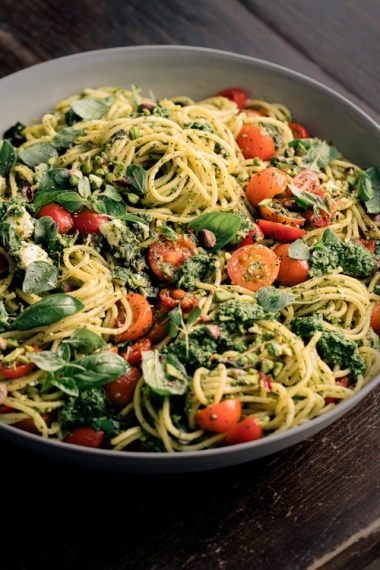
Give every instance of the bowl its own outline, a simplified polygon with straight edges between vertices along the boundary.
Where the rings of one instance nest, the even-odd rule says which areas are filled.
[[[127,88],[133,83],[138,84],[145,96],[151,88],[158,98],[187,95],[196,100],[200,100],[229,87],[239,86],[245,89],[250,97],[261,98],[281,103],[290,108],[297,122],[304,124],[313,135],[332,142],[348,158],[363,168],[377,163],[380,140],[380,128],[370,117],[338,93],[303,75],[280,66],[250,57],[212,49],[178,46],[139,46],[94,51],[61,58],[28,68],[0,80],[0,134],[18,121],[25,123],[39,117],[59,101],[88,87],[118,85]],[[238,464],[268,455],[293,445],[315,434],[344,415],[368,394],[380,380],[379,374],[357,394],[340,404],[333,410],[303,425],[286,432],[245,444],[196,452],[155,454],[140,452],[120,452],[79,447],[47,440],[0,423],[0,436],[12,443],[53,458],[88,467],[134,473],[174,473],[200,471]]]

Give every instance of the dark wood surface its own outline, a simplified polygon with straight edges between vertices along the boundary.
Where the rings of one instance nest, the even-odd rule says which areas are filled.
[[[0,442],[1,504],[3,514],[0,561],[0,569],[183,570],[219,569],[292,570],[298,569],[361,570],[380,556],[380,388],[376,389],[356,408],[337,423],[307,441],[269,457],[243,465],[200,474],[169,476],[133,476],[96,471],[61,464]],[[131,0],[63,0],[56,2],[45,0],[2,0],[0,7],[0,72],[2,76],[45,60],[82,51],[125,45],[154,44],[182,44],[212,47],[260,57],[305,73],[347,96],[378,120],[380,112],[380,6],[377,0],[286,0],[189,0]]]

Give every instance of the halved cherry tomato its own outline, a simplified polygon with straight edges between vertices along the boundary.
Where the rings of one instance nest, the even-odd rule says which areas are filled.
[[[362,245],[368,249],[373,253],[377,252],[376,251],[376,244],[374,239],[369,240],[363,239],[356,239],[358,240],[353,240],[353,242],[362,244]]]
[[[148,339],[150,339],[153,345],[154,345],[160,342],[167,336],[167,332],[165,331],[166,323],[158,322],[162,316],[170,311],[170,308],[161,303],[158,307],[153,309],[153,324],[151,328],[146,335]]]
[[[4,379],[9,380],[17,379],[30,373],[34,369],[36,365],[32,362],[28,364],[21,364],[17,359],[9,364],[4,363],[0,363],[0,374]],[[41,349],[35,346],[34,347],[34,352],[41,352]]]
[[[174,274],[179,267],[188,259],[196,255],[198,251],[193,241],[189,238],[183,235],[178,235],[178,239],[174,241],[168,240],[162,236],[150,246],[148,259],[151,270],[158,276],[160,280],[167,282],[171,282]]]
[[[15,410],[11,407],[6,405],[0,405],[0,414],[4,414],[9,413]]]
[[[117,346],[114,346],[110,348],[109,351],[110,352],[117,354],[118,354],[119,350]]]
[[[12,426],[22,430],[30,433],[39,435],[40,433],[34,422],[33,418],[27,418],[16,423],[12,424]],[[49,427],[53,419],[53,414],[41,414],[41,416]]]
[[[290,122],[291,123],[288,123],[289,127],[291,130],[295,139],[302,139],[309,138],[309,133],[306,128],[299,124],[294,122]]]
[[[228,274],[233,284],[239,285],[256,292],[259,289],[270,285],[276,280],[279,270],[280,261],[272,250],[260,244],[255,244],[240,248],[234,252],[228,262],[227,269]]]
[[[248,245],[252,245],[261,240],[264,238],[264,234],[261,229],[257,224],[255,230],[250,230],[247,236],[241,240],[241,241],[238,247],[240,248],[245,246]]]
[[[287,286],[294,286],[304,282],[309,278],[309,265],[307,260],[301,260],[290,258],[288,251],[291,244],[282,244],[273,249],[273,252],[281,259],[280,267],[277,279],[280,285]]]
[[[336,381],[336,385],[341,386],[347,388],[349,383],[348,376],[343,376]],[[333,397],[328,397],[326,398],[325,399],[325,404],[326,406],[339,400],[339,398]]]
[[[272,198],[276,195],[281,193],[285,190],[288,183],[288,178],[286,174],[280,170],[274,167],[268,167],[255,174],[251,179],[248,185],[246,195],[248,200],[256,207],[263,200]]]
[[[325,227],[331,224],[331,222],[335,219],[336,209],[334,202],[330,200],[330,212],[318,208],[318,214],[315,214],[314,209],[310,206],[306,212],[306,217],[311,224],[316,227]],[[326,198],[326,193],[322,190],[318,190],[313,192],[315,194],[323,198]]]
[[[110,401],[118,410],[123,408],[133,401],[134,393],[137,384],[140,378],[140,373],[138,369],[132,366],[124,375],[115,380],[104,385],[104,388]]]
[[[7,269],[9,265],[8,260],[6,257],[6,256],[1,253],[0,254],[0,273],[1,273]]]
[[[195,296],[188,293],[181,289],[174,289],[166,288],[160,290],[159,295],[164,305],[173,310],[180,302],[182,312],[187,312],[191,311],[194,307],[199,305],[200,299]]]
[[[242,405],[239,399],[229,399],[219,403],[211,405],[197,412],[194,419],[196,424],[203,429],[213,432],[220,433],[226,432],[238,422],[241,416],[242,410]]]
[[[294,227],[298,227],[303,225],[306,221],[304,217],[299,214],[295,213],[293,214],[284,208],[282,208],[280,203],[273,201],[271,206],[260,206],[260,212],[262,217],[266,220],[274,222],[288,225]]]
[[[99,229],[102,224],[110,220],[107,217],[96,212],[82,211],[84,212],[78,212],[73,214],[73,226],[70,233],[75,233],[77,230],[81,236],[85,236],[89,234],[94,234],[99,233]]]
[[[236,141],[243,154],[245,159],[258,158],[265,161],[270,160],[275,152],[275,147],[273,139],[263,127],[249,123],[246,123],[241,129]]]
[[[240,88],[230,88],[222,91],[216,94],[215,96],[222,96],[236,103],[238,107],[239,111],[241,111],[246,103],[247,97],[246,93]]]
[[[263,431],[261,422],[258,418],[250,417],[238,423],[234,426],[228,431],[224,440],[225,445],[233,445],[253,441],[262,438],[262,431]]]
[[[380,302],[377,302],[374,307],[371,316],[370,325],[375,332],[379,335],[380,335]]]
[[[254,109],[249,108],[245,109],[241,109],[243,110],[240,112],[244,112],[247,116],[247,117],[254,116],[266,116],[264,113],[257,109]]]
[[[277,223],[264,220],[258,220],[260,227],[266,236],[272,237],[274,239],[281,241],[294,241],[302,237],[306,232],[305,230],[298,228],[291,227],[287,225]]]
[[[103,447],[105,439],[105,431],[96,431],[90,427],[82,427],[75,430],[71,433],[64,439],[65,443],[81,446],[93,448],[99,448]]]
[[[65,234],[72,228],[73,224],[73,218],[71,214],[64,208],[58,204],[52,203],[42,207],[38,214],[38,219],[46,216],[50,216],[58,225],[58,232],[61,234]]]
[[[120,335],[116,335],[116,342],[134,341],[139,339],[145,335],[152,325],[153,319],[152,311],[148,301],[142,295],[135,293],[129,293],[126,297],[131,307],[132,313],[132,324],[128,330]],[[119,311],[118,320],[120,320],[125,316],[123,310]]]
[[[126,360],[131,366],[138,367],[142,364],[142,352],[146,351],[151,350],[152,346],[152,341],[148,338],[144,338],[139,341],[128,347],[126,351],[121,353],[120,356]]]
[[[304,170],[299,173],[292,179],[291,184],[302,190],[304,190],[312,193],[316,193],[320,186],[320,180],[316,172],[309,170]],[[293,194],[289,188],[287,192],[290,197]]]

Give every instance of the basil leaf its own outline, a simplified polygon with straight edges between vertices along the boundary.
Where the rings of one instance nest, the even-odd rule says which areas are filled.
[[[142,370],[145,382],[151,387],[154,392],[162,396],[171,395],[182,395],[187,391],[188,383],[186,372],[183,366],[179,363],[178,359],[172,356],[167,358],[165,363],[167,371],[173,372],[173,376],[168,377],[165,371],[164,367],[159,358],[160,354],[158,350],[142,351]]]
[[[68,377],[73,379],[80,390],[97,387],[101,386],[118,378],[126,373],[130,367],[126,361],[118,355],[108,351],[101,351],[90,355],[82,357],[68,364],[63,370],[63,374]],[[84,370],[79,370],[76,366],[80,366]]]
[[[58,158],[58,153],[56,149],[48,143],[44,142],[40,142],[26,149],[19,152],[19,158],[28,166],[32,168],[39,163],[45,163],[51,158]]]
[[[192,324],[198,319],[202,312],[199,306],[195,306],[191,311],[187,320],[187,324],[190,325]]]
[[[179,305],[178,307],[177,307],[168,313],[168,315],[172,323],[177,327],[179,327],[181,325],[182,321],[182,311]]]
[[[94,120],[101,119],[113,104],[115,100],[114,96],[110,96],[103,99],[94,99],[90,98],[80,99],[75,101],[70,105],[75,114],[85,120]]]
[[[324,232],[322,238],[322,243],[326,245],[330,245],[335,244],[341,241],[339,237],[329,228],[327,228]]]
[[[4,305],[3,301],[0,301],[0,332],[2,332],[6,331],[9,327],[9,317]]]
[[[22,246],[22,242],[21,241],[15,232],[15,230],[8,223],[2,222],[0,225],[0,235],[1,241],[6,250],[12,255],[16,255]]]
[[[134,191],[139,194],[145,194],[146,188],[148,181],[148,175],[146,171],[141,167],[137,165],[131,164],[126,168],[126,174],[128,179],[132,185]]]
[[[85,305],[80,301],[71,295],[62,293],[58,293],[44,298],[26,309],[15,319],[14,324],[15,328],[22,331],[31,329],[35,327],[44,326],[56,323],[64,318],[75,314],[84,309]]]
[[[34,241],[37,245],[43,242],[48,242],[54,239],[58,232],[58,223],[53,220],[50,216],[44,216],[36,221],[36,224],[34,230]]]
[[[78,352],[85,354],[91,354],[95,349],[100,348],[106,345],[106,344],[102,337],[90,330],[85,328],[80,328],[75,330],[71,337],[62,342],[70,345]]]
[[[149,232],[149,227],[145,221],[141,218],[132,214],[126,214],[121,216],[120,215],[119,219],[127,222],[136,223],[140,225],[143,229],[145,231]]]
[[[308,260],[310,257],[309,249],[308,247],[302,239],[299,239],[292,243],[288,250],[288,254],[290,258],[294,259],[303,260]]]
[[[90,195],[91,197],[91,188],[89,179],[85,176],[79,180],[78,187],[77,187],[79,195],[84,199],[87,199]]]
[[[277,289],[273,287],[263,287],[256,292],[255,296],[258,303],[264,310],[266,312],[271,313],[275,313],[280,311],[286,306],[293,303],[296,298],[296,296],[286,291]]]
[[[294,185],[290,184],[288,186],[295,197],[297,202],[304,207],[310,207],[308,206],[316,207],[321,210],[328,212],[332,211],[331,210],[330,200],[303,190]]]
[[[70,175],[68,170],[64,168],[59,168],[50,170],[43,175],[39,184],[38,192],[53,192],[61,190],[71,190],[71,186],[69,180]]]
[[[74,379],[67,377],[54,377],[50,379],[50,384],[55,386],[63,392],[71,396],[76,397],[79,395],[79,390]]]
[[[98,213],[105,214],[106,212],[105,206],[101,200],[96,198],[90,197],[89,201],[91,204],[93,209]]]
[[[212,252],[220,249],[232,240],[240,229],[241,223],[241,218],[234,214],[222,212],[212,212],[204,214],[192,220],[187,227],[192,229],[197,233],[202,230],[209,230],[216,236],[216,245],[212,248],[208,249],[208,251]]]
[[[66,344],[61,343],[58,348],[56,352],[57,356],[58,356],[67,362],[69,362],[70,361],[71,353],[69,346]]]
[[[368,202],[370,200],[374,197],[374,192],[370,177],[368,175],[366,172],[362,171],[360,174],[358,182],[358,195],[360,199],[364,202]]]
[[[328,165],[329,161],[337,158],[339,153],[335,147],[329,145],[325,142],[318,139],[295,139],[289,143],[289,146],[293,148],[298,152],[302,153],[302,161],[307,162],[308,169],[319,172],[320,168]]]
[[[62,148],[66,149],[70,147],[70,146],[78,137],[83,135],[84,131],[71,126],[68,127],[64,128],[57,133],[50,142],[52,146],[58,149]]]
[[[34,261],[27,268],[22,286],[22,290],[27,294],[37,294],[55,289],[58,283],[59,273],[57,267],[45,261]]]
[[[160,229],[160,233],[165,235],[170,241],[177,241],[179,238],[179,236],[171,227],[167,226],[162,226]]]
[[[122,201],[122,197],[116,189],[112,186],[108,184],[107,184],[105,189],[103,193],[100,195],[105,196],[106,196],[117,202]]]
[[[8,174],[12,169],[16,161],[16,154],[14,149],[12,145],[8,140],[4,140],[1,147],[0,154],[0,176],[4,176]]]
[[[127,213],[127,209],[126,205],[122,199],[117,201],[107,196],[99,196],[99,200],[103,205],[104,209],[104,213],[109,216],[119,218]]]
[[[73,213],[80,209],[84,205],[84,201],[76,192],[72,192],[68,191],[63,193],[58,194],[56,201],[71,213]]]
[[[380,213],[380,181],[379,172],[378,168],[374,167],[370,167],[364,172],[369,177],[374,195],[372,198],[365,203],[366,209],[368,213],[372,214],[376,214]]]
[[[49,351],[43,351],[38,353],[39,352],[28,353],[27,357],[39,367],[42,370],[50,372],[54,372],[59,370],[63,367],[68,363],[56,353]]]

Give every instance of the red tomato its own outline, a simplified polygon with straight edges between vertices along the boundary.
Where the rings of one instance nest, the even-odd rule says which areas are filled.
[[[281,244],[273,250],[280,259],[281,260],[279,272],[277,278],[280,285],[287,286],[294,286],[304,282],[309,278],[309,264],[307,260],[299,260],[289,257],[288,251],[291,244]]]
[[[309,138],[309,133],[306,128],[299,124],[297,123],[291,122],[287,124],[289,125],[289,127],[291,130],[295,139],[304,139]]]
[[[377,302],[374,307],[372,313],[370,323],[370,325],[375,332],[379,335],[380,335],[380,302]]]
[[[140,378],[140,373],[138,369],[132,366],[127,372],[127,373],[115,380],[104,385],[104,388],[110,401],[118,410],[123,408],[133,401],[134,392],[137,384]]]
[[[320,186],[320,181],[317,173],[311,170],[304,170],[299,173],[292,179],[291,184],[302,190],[304,190],[312,193],[316,193]],[[288,196],[292,195],[291,189],[288,189]]]
[[[137,367],[141,365],[142,359],[142,352],[146,351],[151,350],[152,346],[152,341],[148,338],[144,338],[139,341],[131,346],[127,348],[125,352],[121,353],[121,356],[132,366]]]
[[[376,222],[380,222],[380,214],[369,214],[369,216],[372,220]]]
[[[110,348],[109,351],[110,352],[117,354],[118,354],[119,350],[117,346],[114,346]]]
[[[376,244],[374,239],[369,240],[363,239],[359,239],[357,240],[352,240],[356,243],[360,243],[365,247],[371,251],[373,253],[377,252],[376,251]]]
[[[151,328],[146,335],[148,339],[150,339],[153,345],[154,345],[160,342],[167,336],[167,332],[165,331],[166,323],[158,322],[162,316],[166,313],[170,311],[169,307],[166,306],[162,303],[155,309],[153,309],[153,324]]]
[[[9,413],[15,410],[11,407],[6,405],[0,405],[0,414],[4,414]]]
[[[253,116],[266,116],[264,113],[259,110],[255,109],[251,109],[247,108],[249,109],[242,109],[242,113],[243,111],[248,117]]]
[[[264,234],[261,229],[257,224],[255,230],[250,230],[247,236],[241,240],[241,241],[238,247],[243,247],[247,245],[252,245],[264,238]]]
[[[23,420],[22,420],[14,424],[12,424],[12,426],[22,430],[30,433],[39,435],[40,433],[34,422],[33,418],[28,418]],[[51,422],[52,422],[53,416],[52,414],[41,414],[41,416],[48,426],[50,426]]]
[[[276,195],[281,193],[285,190],[288,183],[288,176],[280,170],[274,167],[268,167],[255,174],[251,179],[248,185],[246,195],[248,200],[256,207],[263,200],[272,198]]]
[[[344,376],[342,377],[336,381],[336,385],[341,386],[347,388],[348,386],[348,376]],[[328,404],[336,402],[340,398],[328,397],[326,398],[325,399],[325,405],[327,406]]]
[[[241,129],[236,141],[245,159],[258,158],[265,161],[270,160],[275,152],[275,148],[274,141],[264,128],[258,125],[247,123]]]
[[[46,216],[50,216],[58,225],[58,230],[60,234],[65,234],[72,228],[73,224],[73,218],[71,214],[64,208],[58,204],[49,204],[42,207],[38,214],[38,219]]]
[[[4,363],[0,363],[0,373],[4,379],[9,380],[17,379],[30,373],[34,369],[36,365],[34,363],[24,364],[20,364],[17,359],[9,364]],[[35,352],[41,352],[41,349],[37,347],[33,347]]]
[[[306,221],[304,217],[298,216],[293,216],[289,213],[287,216],[286,209],[267,206],[260,206],[260,213],[262,217],[266,220],[282,224],[286,224],[293,227],[298,227],[303,225]],[[275,202],[273,202],[273,206],[277,206]]]
[[[195,296],[188,293],[181,289],[172,289],[166,288],[160,290],[159,295],[164,305],[171,309],[173,309],[180,303],[183,312],[187,312],[191,311],[194,307],[199,305],[199,301],[200,299]]]
[[[238,107],[239,111],[241,111],[246,103],[247,97],[246,93],[240,88],[229,88],[218,93],[214,96],[222,96],[236,103]]]
[[[188,259],[198,254],[196,246],[191,239],[182,235],[178,235],[178,239],[174,241],[168,240],[162,236],[150,246],[148,259],[151,270],[163,281],[171,282],[174,274],[179,267]]]
[[[142,295],[135,293],[129,293],[126,297],[131,307],[133,316],[132,317],[132,325],[126,332],[116,336],[116,342],[135,341],[144,336],[151,327],[153,320],[152,311],[148,301]],[[118,319],[125,317],[124,310],[119,311]]]
[[[194,419],[196,424],[203,429],[213,432],[220,433],[226,432],[238,422],[241,416],[242,410],[242,406],[240,400],[236,399],[229,399],[219,403],[211,405],[197,412]]]
[[[227,269],[228,274],[233,284],[239,285],[256,292],[259,289],[270,285],[276,280],[279,270],[280,261],[272,250],[260,244],[250,245],[240,248],[234,252],[228,262]]]
[[[75,430],[64,438],[65,443],[81,446],[93,448],[99,448],[103,447],[105,439],[105,431],[96,431],[90,427],[82,427]]]
[[[225,442],[225,445],[233,445],[253,441],[262,438],[262,425],[259,419],[254,417],[250,417],[238,423],[227,432],[224,442]]]
[[[271,222],[266,220],[258,220],[260,227],[266,236],[272,237],[274,239],[281,241],[294,241],[300,238],[305,235],[306,231],[302,229],[292,227],[278,223]]]
[[[81,236],[85,236],[89,234],[94,234],[99,233],[99,229],[102,224],[110,220],[107,217],[96,212],[82,211],[84,212],[78,212],[73,214],[73,225],[72,229],[70,233],[75,233],[77,230]]]
[[[9,265],[8,261],[6,257],[6,256],[1,253],[0,254],[0,273],[1,273],[7,269]]]

